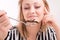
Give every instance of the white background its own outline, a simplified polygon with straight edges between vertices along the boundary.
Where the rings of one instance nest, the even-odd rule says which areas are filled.
[[[13,18],[17,19],[18,15],[18,0],[0,0],[0,10],[5,10],[7,13],[7,15]],[[54,19],[55,18],[58,25],[60,26],[60,0],[47,0],[49,4],[51,10],[51,14],[54,15]],[[12,25],[16,25],[18,23],[15,21],[10,19]]]

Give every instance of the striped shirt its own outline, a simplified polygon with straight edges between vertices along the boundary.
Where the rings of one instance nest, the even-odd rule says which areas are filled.
[[[57,40],[55,30],[54,32],[53,28],[48,27],[45,32],[38,32],[38,34],[36,38],[36,40]],[[19,32],[15,26],[13,29],[9,31],[7,37],[6,36],[5,40],[25,40],[23,37],[22,38]]]

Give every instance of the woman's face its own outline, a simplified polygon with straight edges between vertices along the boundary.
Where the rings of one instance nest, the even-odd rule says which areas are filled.
[[[38,22],[41,22],[42,18],[43,20],[44,12],[44,4],[42,0],[23,0],[22,5],[22,10],[25,21],[30,20],[28,21],[34,20]]]

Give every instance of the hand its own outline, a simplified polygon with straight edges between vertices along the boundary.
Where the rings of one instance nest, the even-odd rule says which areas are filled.
[[[8,31],[12,26],[10,23],[10,21],[6,14],[6,12],[2,11],[0,11],[0,40],[4,40],[8,33]]]
[[[46,9],[45,7],[45,11],[46,13],[44,17],[42,22],[44,26],[45,25],[47,24],[51,26],[55,29],[57,40],[60,40],[60,28],[57,24],[55,20],[53,19],[52,15],[48,15],[50,14]]]
[[[42,21],[43,25],[48,25],[52,26],[55,22],[54,18],[53,17],[50,13],[50,11],[49,13],[45,7],[45,13],[44,17]]]

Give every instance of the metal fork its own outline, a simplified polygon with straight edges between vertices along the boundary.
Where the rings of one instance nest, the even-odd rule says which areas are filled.
[[[20,22],[26,25],[28,25],[26,23],[22,21],[18,21],[17,19],[11,17],[7,17],[15,21]]]

